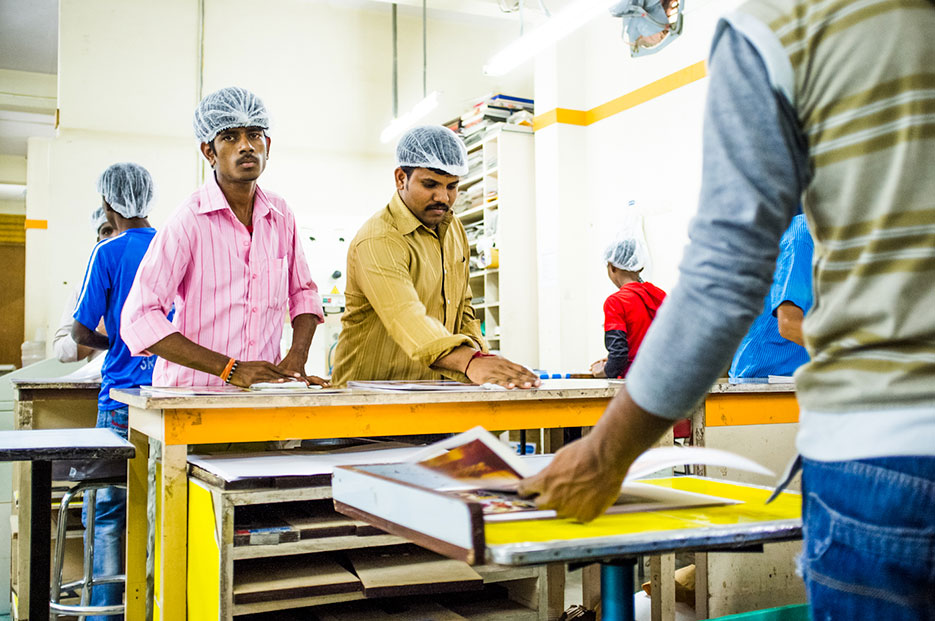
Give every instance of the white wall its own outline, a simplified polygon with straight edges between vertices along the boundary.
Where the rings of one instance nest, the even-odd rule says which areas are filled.
[[[553,329],[541,329],[540,349],[543,367],[583,371],[590,362],[604,356],[602,301],[615,289],[607,277],[602,258],[603,249],[628,218],[641,216],[653,263],[643,276],[668,291],[674,286],[690,220],[696,209],[701,178],[701,135],[703,111],[707,82],[705,78],[587,126],[555,124],[537,131],[537,192],[541,215],[539,225],[540,240],[552,238],[556,249],[552,270],[540,273],[540,317],[544,305],[562,317],[557,340]],[[535,95],[538,115],[556,107],[590,110],[706,58],[718,17],[738,4],[739,0],[711,0],[705,4],[687,3],[683,35],[657,55],[632,59],[620,36],[621,20],[602,16],[536,59]],[[543,279],[551,280],[552,295],[543,298]],[[636,213],[626,211],[630,199],[636,200]],[[540,256],[541,265],[551,258]]]
[[[81,278],[93,240],[87,225],[88,214],[100,202],[94,187],[99,172],[115,161],[137,161],[151,170],[158,189],[151,221],[158,227],[177,204],[199,185],[204,172],[191,131],[191,116],[198,99],[199,14],[197,0],[61,0],[58,92],[61,124],[56,138],[30,140],[27,217],[49,220],[49,229],[27,232],[27,335],[52,333],[70,288]],[[323,0],[283,0],[261,3],[238,0],[204,0],[203,94],[234,83],[256,91],[272,113],[272,152],[262,185],[284,196],[294,208],[301,230],[319,241],[306,244],[313,275],[323,292],[332,289],[332,271],[346,271],[339,235],[349,240],[367,217],[385,204],[392,192],[393,145],[380,145],[377,136],[391,117],[391,33],[388,3],[342,3]],[[499,80],[484,78],[480,69],[489,56],[518,34],[513,21],[473,18],[463,21],[430,10],[428,29],[428,90],[443,90],[442,103],[428,122],[441,122],[462,113],[468,99],[496,90],[528,96],[533,90],[529,71]],[[400,112],[404,112],[422,97],[421,11],[399,8]],[[308,370],[323,373],[324,343],[316,339]]]
[[[22,156],[0,154],[0,183],[22,185],[26,184],[26,158]],[[0,199],[0,213],[9,214],[21,215],[25,214],[25,199]]]

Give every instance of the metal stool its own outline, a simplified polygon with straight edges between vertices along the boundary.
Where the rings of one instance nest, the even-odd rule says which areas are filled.
[[[50,618],[55,619],[59,615],[77,615],[81,620],[86,615],[112,615],[123,614],[125,610],[124,604],[117,604],[106,606],[89,606],[92,586],[104,584],[125,583],[126,579],[125,575],[114,575],[95,578],[93,573],[96,502],[88,503],[86,519],[84,546],[83,575],[82,579],[62,585],[62,570],[64,559],[68,506],[75,497],[90,492],[96,495],[97,490],[111,487],[126,488],[125,478],[81,481],[65,493],[60,504],[51,589],[50,610]],[[60,604],[61,597],[77,597],[80,588],[80,604]]]

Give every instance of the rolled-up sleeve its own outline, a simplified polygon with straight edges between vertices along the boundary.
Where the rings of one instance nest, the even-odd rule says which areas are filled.
[[[627,376],[627,390],[634,401],[645,410],[662,417],[679,419],[699,400],[726,367],[752,320],[760,311],[772,278],[780,237],[796,211],[808,174],[805,144],[790,104],[771,86],[763,60],[745,38],[721,22],[709,65],[711,74],[704,121],[703,178],[698,212],[690,227],[690,243],[681,262],[679,283],[663,304]]]
[[[308,263],[303,251],[294,218],[290,211],[290,221],[292,241],[292,246],[291,250],[292,260],[288,273],[288,300],[291,320],[302,314],[311,314],[316,316],[320,323],[324,321],[321,299],[316,283],[313,281]]]
[[[147,348],[179,330],[167,318],[191,261],[191,251],[186,242],[182,243],[186,235],[184,228],[171,222],[156,234],[140,265],[121,314],[121,336],[133,356],[151,355]]]
[[[428,366],[460,345],[475,346],[471,337],[462,334],[452,335],[440,321],[429,316],[424,305],[420,300],[408,270],[408,252],[404,245],[390,237],[362,239],[352,250],[357,265],[360,288],[375,311],[390,336],[411,359]]]

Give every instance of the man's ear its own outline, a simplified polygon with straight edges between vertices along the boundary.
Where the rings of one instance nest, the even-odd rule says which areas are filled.
[[[200,145],[200,149],[203,155],[213,169],[215,164],[216,156],[212,143],[203,143]]]
[[[269,155],[271,147],[271,139],[269,136],[265,136],[267,149],[267,153],[266,156],[268,160],[269,156]]]
[[[396,187],[398,191],[405,189],[408,178],[405,172],[401,167],[397,167],[394,172],[394,176],[396,184]]]

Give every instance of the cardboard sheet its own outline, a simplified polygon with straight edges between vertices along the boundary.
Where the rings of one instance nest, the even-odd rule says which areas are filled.
[[[388,548],[351,550],[346,552],[362,584],[365,597],[379,597],[475,590],[483,589],[483,578],[468,565],[460,561],[450,559],[416,546],[400,546]]]
[[[302,555],[301,556],[279,557],[239,560],[235,562],[234,583],[233,591],[235,604],[277,600],[357,591],[360,587],[360,582],[357,577],[326,555]]]

